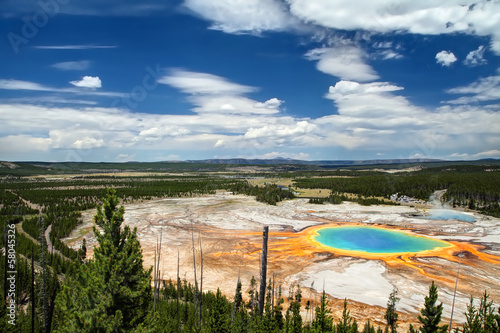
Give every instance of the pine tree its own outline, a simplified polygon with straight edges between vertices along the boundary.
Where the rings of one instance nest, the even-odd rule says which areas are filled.
[[[217,289],[214,302],[209,308],[209,316],[207,328],[207,332],[220,333],[227,333],[231,331],[229,329],[230,325],[230,321],[228,304],[225,298],[221,293],[220,289]]]
[[[339,320],[335,330],[338,333],[357,333],[358,331],[358,326],[356,320],[350,316],[350,312],[347,308],[347,299],[344,300],[344,301],[342,318],[340,319]]]
[[[141,246],[137,238],[136,229],[132,231],[126,225],[122,230],[124,207],[117,208],[119,201],[114,189],[109,189],[102,205],[98,207],[95,222],[102,232],[94,226],[94,234],[99,245],[94,250],[94,259],[84,263],[78,267],[74,277],[68,276],[56,301],[56,316],[58,324],[56,331],[65,332],[94,332],[131,331],[150,323],[150,319],[145,321],[148,308],[151,298],[151,269],[144,271]]]
[[[316,311],[315,318],[313,322],[313,328],[319,332],[331,332],[333,328],[333,320],[330,314],[331,312],[328,307],[329,303],[326,294],[324,290],[321,297],[320,306],[316,307]]]
[[[397,328],[398,314],[396,311],[396,305],[400,299],[397,296],[397,289],[394,289],[392,293],[390,294],[385,315],[384,317],[386,320],[387,324],[385,332],[395,333],[397,332]]]
[[[297,288],[294,295],[294,300],[292,301],[290,305],[291,319],[291,332],[294,333],[301,333],[302,331],[302,318],[300,314],[301,303],[302,297],[301,290],[299,285],[297,285]]]
[[[443,308],[443,304],[435,305],[438,299],[438,295],[437,288],[433,281],[429,289],[429,295],[425,297],[425,302],[424,307],[421,311],[421,315],[418,316],[418,320],[424,325],[419,329],[423,333],[444,333],[447,331],[448,325],[439,326],[441,319]]]
[[[463,329],[463,333],[480,333],[481,331],[481,325],[478,312],[474,305],[474,300],[471,296],[470,301],[470,302],[467,306],[467,311],[465,314],[466,318],[466,322],[464,324]]]

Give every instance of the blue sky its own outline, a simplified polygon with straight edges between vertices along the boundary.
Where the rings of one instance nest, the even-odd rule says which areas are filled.
[[[296,158],[305,160],[424,158],[463,159],[500,158],[500,3],[496,1],[455,1],[239,0],[132,1],[104,0],[4,0],[0,20],[0,160],[21,161],[152,161],[218,158]]]

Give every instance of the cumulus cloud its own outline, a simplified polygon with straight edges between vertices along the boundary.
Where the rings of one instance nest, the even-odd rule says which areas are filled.
[[[457,61],[457,59],[455,55],[450,51],[446,51],[445,50],[438,52],[435,57],[437,63],[447,67],[451,65],[453,63]]]
[[[76,70],[74,71],[81,70],[85,70],[89,68],[91,63],[89,62],[91,61],[84,60],[80,61],[75,61],[61,62],[53,64],[51,67],[61,70]]]
[[[263,103],[259,102],[255,104],[255,108],[275,109],[279,108],[279,107],[283,102],[283,101],[276,98],[272,98]]]
[[[379,78],[373,68],[366,63],[367,56],[363,50],[356,46],[350,45],[336,45],[338,46],[327,48],[319,48],[311,50],[305,54],[306,60],[318,60],[316,67],[319,71],[347,80],[352,80],[365,82],[375,80]]]
[[[331,86],[328,93],[327,98],[334,99],[338,96],[342,96],[354,94],[366,94],[388,92],[392,91],[403,90],[403,87],[397,86],[384,82],[378,82],[362,84],[352,81],[345,81],[343,80],[336,83],[335,86]]]
[[[500,3],[493,1],[472,2],[465,3],[459,0],[439,1],[394,1],[390,2],[365,0],[353,2],[349,0],[330,1],[326,0],[287,0],[292,14],[304,21],[324,27],[345,30],[361,30],[382,33],[406,31],[410,33],[435,35],[440,34],[464,33],[482,36],[492,36],[492,48],[496,53],[500,54],[500,8]]]
[[[485,50],[485,47],[482,45],[478,47],[478,49],[471,51],[467,54],[465,61],[464,59],[464,64],[473,67],[471,66],[476,66],[486,64],[486,60],[483,58]]]
[[[279,31],[286,30],[298,25],[298,21],[291,15],[283,2],[276,0],[238,0],[226,1],[185,0],[184,6],[205,19],[212,21],[211,29],[220,30],[227,33],[238,34],[244,33],[259,34],[264,31]]]
[[[102,87],[102,83],[99,77],[85,76],[80,80],[76,81],[70,81],[71,84],[78,87],[89,88],[100,88]]]

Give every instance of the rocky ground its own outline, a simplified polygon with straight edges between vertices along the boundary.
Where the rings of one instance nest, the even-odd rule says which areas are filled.
[[[463,313],[472,294],[477,300],[486,289],[496,304],[500,304],[500,220],[475,214],[476,221],[470,223],[453,220],[439,221],[411,216],[416,213],[426,213],[407,206],[363,206],[347,202],[340,205],[312,205],[305,198],[282,202],[275,206],[260,203],[251,197],[226,193],[219,193],[211,196],[192,198],[164,199],[125,205],[125,224],[137,229],[147,267],[153,266],[155,245],[162,233],[161,273],[164,279],[176,279],[178,255],[180,260],[181,277],[194,282],[192,242],[194,237],[199,279],[200,239],[203,252],[203,290],[220,288],[229,298],[234,294],[237,278],[240,273],[244,288],[248,289],[251,276],[259,277],[259,264],[263,225],[270,226],[268,277],[275,275],[277,283],[282,284],[285,296],[292,285],[299,284],[306,299],[317,302],[323,289],[329,294],[335,314],[340,315],[343,298],[348,298],[351,314],[364,323],[369,317],[372,322],[382,323],[388,296],[396,287],[401,300],[398,304],[404,329],[409,322],[415,322],[417,313],[422,306],[431,281],[435,280],[439,288],[439,300],[444,303],[444,316],[449,318],[458,265],[458,254],[463,253],[454,318],[459,323],[465,319]],[[432,253],[385,257],[362,256],[339,252],[319,246],[312,241],[315,227],[329,224],[336,225],[353,223],[368,224],[404,230],[453,242],[454,246],[449,250]],[[95,242],[92,230],[93,211],[84,212],[83,222],[65,241],[75,248],[80,247],[82,239],[86,238],[89,255]],[[311,312],[303,312],[306,319],[312,317]]]

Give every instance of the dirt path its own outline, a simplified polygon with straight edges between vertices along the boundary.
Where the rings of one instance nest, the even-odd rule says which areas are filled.
[[[39,245],[39,241],[37,240],[29,234],[24,231],[22,227],[23,222],[19,222],[21,223],[16,224],[16,228],[17,232],[21,233],[26,237],[36,244]]]
[[[52,225],[49,225],[46,229],[44,234],[46,240],[47,248],[52,255],[57,254],[66,260],[72,260],[64,256],[61,252],[54,248],[52,243],[50,239],[50,233]],[[15,195],[28,206],[33,209],[39,210],[40,214],[42,210],[42,206],[33,203],[23,198],[19,195],[11,190],[6,190]],[[22,222],[15,226],[18,232],[24,235],[36,244],[40,245],[40,242],[27,233],[22,229]]]

